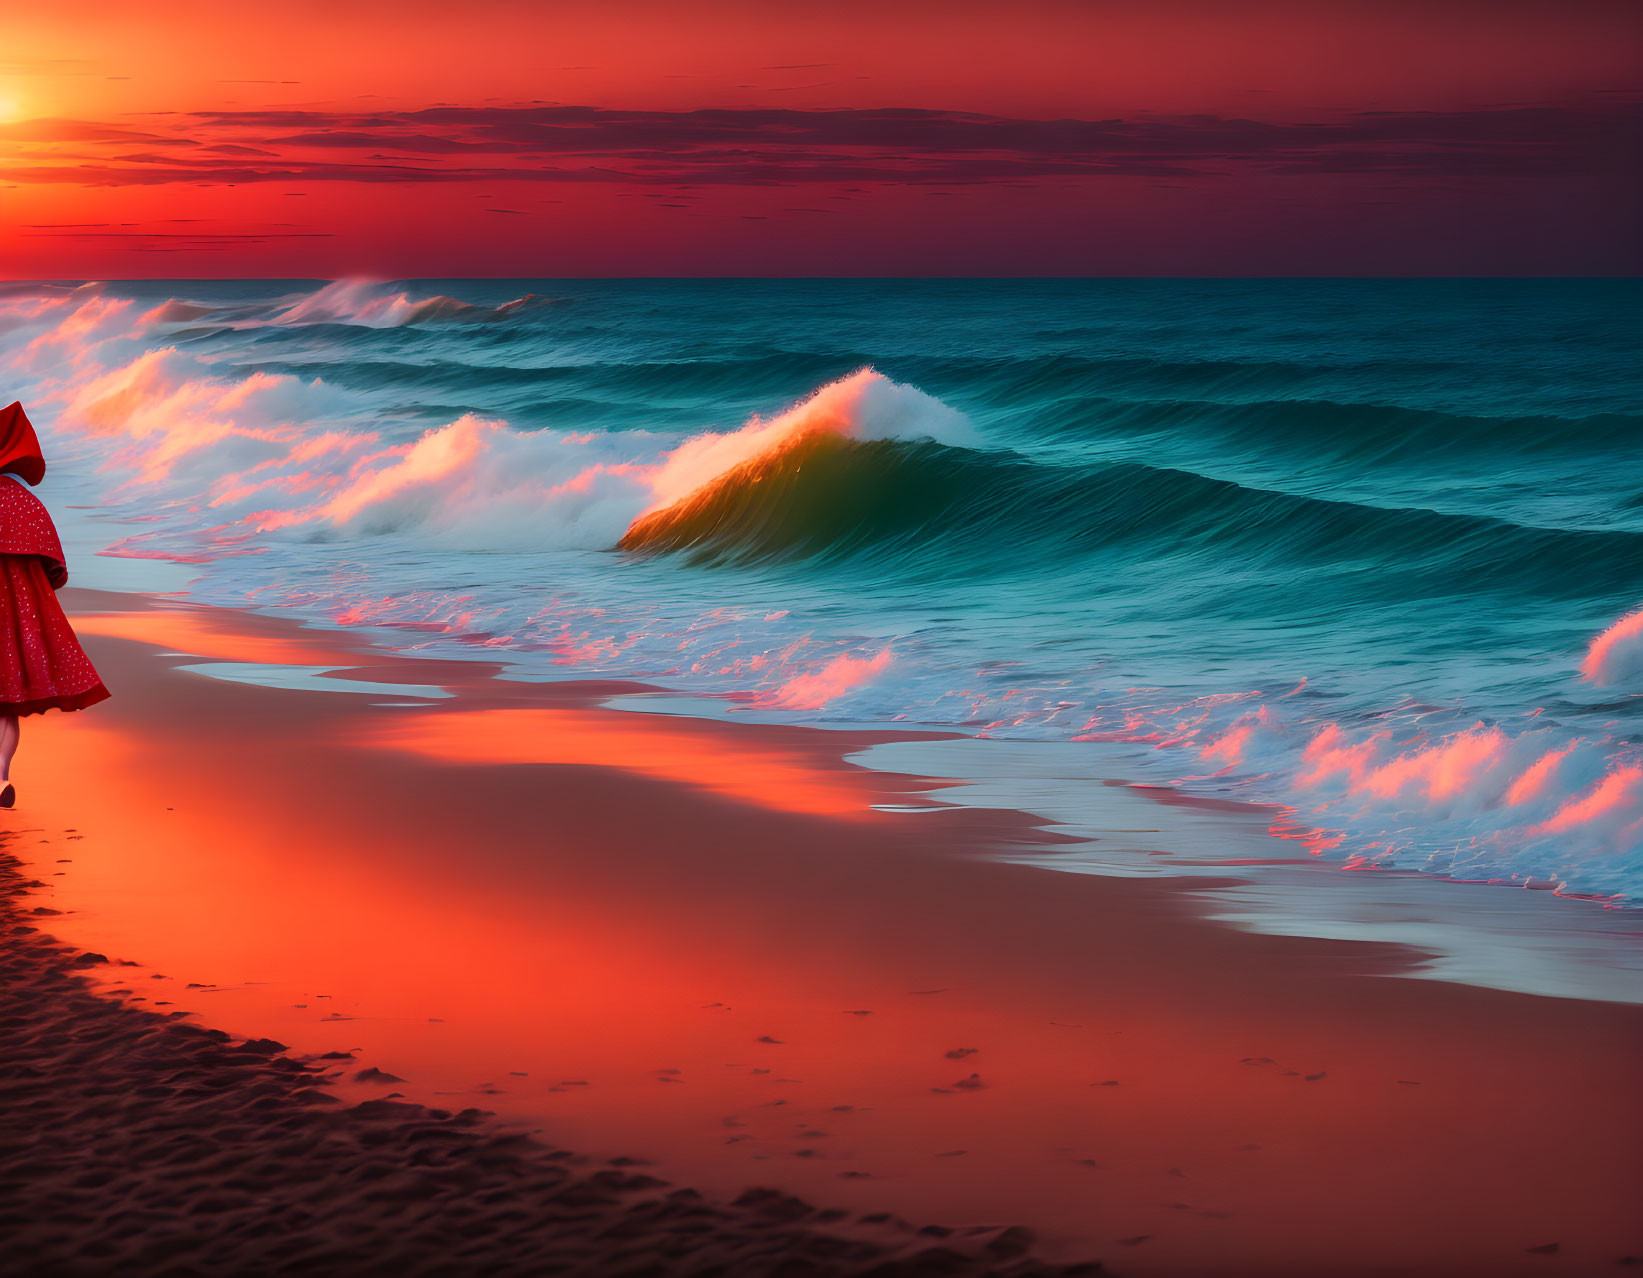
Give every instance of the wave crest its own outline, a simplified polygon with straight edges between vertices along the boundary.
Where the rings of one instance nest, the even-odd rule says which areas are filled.
[[[772,483],[762,494],[767,505],[791,494],[791,486],[774,495],[776,481],[794,478],[808,464],[836,455],[860,441],[925,440],[953,445],[979,442],[966,419],[950,407],[914,387],[894,383],[869,367],[822,387],[788,411],[767,422],[757,418],[736,433],[698,435],[673,451],[651,481],[658,499],[632,523],[617,545],[624,550],[661,550],[702,541],[733,520],[732,510],[745,506],[759,484]]]
[[[1581,665],[1582,678],[1597,684],[1620,687],[1634,687],[1643,692],[1643,608],[1638,608],[1619,619],[1594,638]]]
[[[381,286],[365,280],[339,280],[328,284],[280,312],[274,321],[284,325],[332,323],[384,328],[419,324],[434,321],[477,323],[499,321],[548,304],[550,300],[531,292],[495,307],[468,303],[442,294],[414,300],[405,292],[385,292]]]

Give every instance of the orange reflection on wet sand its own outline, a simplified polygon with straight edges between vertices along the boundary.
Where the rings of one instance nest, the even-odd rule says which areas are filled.
[[[161,649],[225,661],[312,666],[319,662],[347,660],[349,655],[339,644],[333,648],[319,632],[297,641],[270,630],[248,627],[243,620],[230,620],[235,614],[200,608],[177,609],[157,608],[141,611],[77,614],[73,623],[78,634],[124,639],[149,644]]]
[[[857,769],[820,770],[815,760],[771,748],[767,740],[751,736],[744,742],[709,724],[665,716],[562,709],[509,709],[418,714],[371,725],[363,743],[411,752],[438,762],[475,765],[517,764],[586,765],[616,769],[705,791],[780,812],[848,819],[863,816],[883,790]]]

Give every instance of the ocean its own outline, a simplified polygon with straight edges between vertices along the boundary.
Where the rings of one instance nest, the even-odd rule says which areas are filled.
[[[694,698],[716,713],[813,725],[898,725],[1087,750],[1101,772],[1199,797],[1269,805],[1270,830],[1321,863],[1540,887],[1627,907],[1643,892],[1643,283],[1593,280],[447,281],[393,283],[258,281],[11,285],[0,291],[0,401],[21,398],[41,433],[52,469],[40,495],[61,519],[80,519],[78,580],[119,585],[158,560],[188,597],[362,629],[391,645],[496,658],[525,678],[632,677]]]

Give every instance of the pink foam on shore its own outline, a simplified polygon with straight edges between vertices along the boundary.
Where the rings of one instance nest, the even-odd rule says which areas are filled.
[[[886,649],[871,657],[839,656],[817,670],[799,676],[760,698],[757,703],[760,707],[796,710],[818,710],[832,700],[866,683],[883,671],[892,661],[891,651]]]

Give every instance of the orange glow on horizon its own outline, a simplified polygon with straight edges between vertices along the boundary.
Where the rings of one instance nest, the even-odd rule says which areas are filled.
[[[8,14],[0,136],[7,273],[41,279],[666,275],[1379,273],[1416,263],[1419,273],[1503,273],[1474,232],[1480,216],[1525,254],[1538,246],[1537,272],[1612,273],[1636,213],[1635,180],[1587,164],[1586,150],[1520,180],[1462,162],[1433,179],[1423,138],[1472,112],[1529,104],[1557,113],[1630,100],[1643,76],[1633,15],[1606,0],[1417,6],[1265,0],[1229,7],[1182,0],[1132,7],[1059,3],[778,6],[716,0],[689,9],[642,0],[573,8],[480,0],[458,9],[428,0],[340,5],[291,0],[247,10],[180,0],[84,3]],[[921,113],[1028,122],[1122,122],[1136,135],[1075,173],[1051,144],[1028,147],[999,170],[1004,148],[973,142],[933,154],[962,161],[944,184],[894,120],[821,147],[787,147],[781,135],[702,137],[710,112],[792,112],[827,128],[844,112]],[[1429,112],[1410,138],[1420,156],[1406,171],[1375,150],[1305,172],[1313,147],[1251,160],[1238,126],[1357,129]],[[610,156],[586,150],[581,126],[554,126],[545,142],[494,119],[457,139],[438,134],[452,112],[562,107],[639,113],[640,145]],[[1196,145],[1159,149],[1159,122],[1213,121]],[[1577,113],[1551,138],[1506,139],[1532,158],[1583,128]],[[1502,120],[1484,120],[1470,143],[1485,162],[1503,146]],[[1295,258],[1307,240],[1357,244],[1359,257]],[[915,160],[863,175],[855,171],[872,155]],[[1565,203],[1578,218],[1548,225]]]

